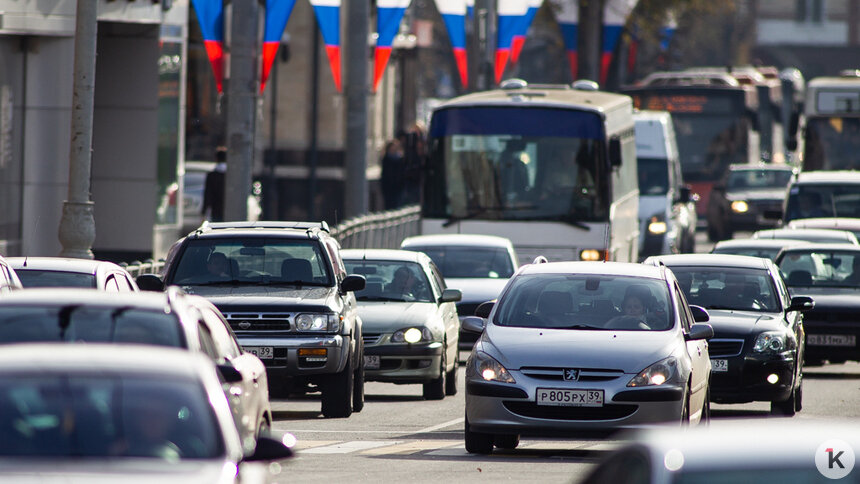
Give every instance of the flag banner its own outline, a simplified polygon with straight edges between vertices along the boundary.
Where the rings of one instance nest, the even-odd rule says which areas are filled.
[[[217,89],[219,93],[223,92],[223,82],[224,64],[223,47],[224,37],[223,14],[223,0],[191,0],[198,19],[204,41],[204,45],[213,71]]]
[[[434,0],[446,26],[452,46],[456,64],[460,75],[462,86],[467,88],[468,84],[465,25],[466,5],[465,0]]]
[[[626,22],[627,18],[634,8],[638,0],[606,0],[604,7],[603,41],[601,61],[600,82],[603,85],[606,81],[613,53],[617,45]]]
[[[513,38],[522,22],[522,18],[526,15],[528,8],[528,0],[498,0],[497,7],[497,43],[495,57],[495,80],[497,84],[501,81],[506,64],[510,57]]]
[[[266,0],[265,24],[262,51],[262,68],[260,84],[260,92],[262,93],[264,89],[278,49],[280,45],[280,41],[294,6],[296,0]]]
[[[543,2],[543,0],[527,0],[528,9],[526,13],[521,19],[518,31],[514,36],[512,43],[511,54],[511,62],[514,63],[518,62],[528,31],[537,13]]]
[[[390,57],[392,48],[393,41],[399,30],[400,23],[411,0],[376,0],[377,10],[377,44],[375,50],[373,88],[373,92],[376,92]]]
[[[470,21],[474,19],[474,6],[475,0],[466,0],[465,4],[466,2],[467,17]]]
[[[579,4],[578,0],[563,0],[561,3],[561,8],[557,15],[557,21],[560,27],[571,70],[572,78],[577,80],[578,68],[578,24]]]
[[[340,14],[341,0],[309,0],[313,7],[324,41],[327,55],[332,72],[333,79],[338,92],[342,91],[341,72],[340,20]]]

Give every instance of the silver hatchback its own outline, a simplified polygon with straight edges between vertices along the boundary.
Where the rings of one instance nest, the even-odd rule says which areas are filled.
[[[572,437],[671,422],[680,424],[706,421],[709,416],[708,378],[711,369],[706,340],[714,334],[709,324],[695,324],[709,320],[705,309],[688,305],[671,271],[663,267],[649,267],[637,264],[606,262],[562,262],[525,265],[515,274],[492,309],[487,302],[477,313],[487,315],[487,322],[476,316],[465,319],[464,328],[482,332],[466,365],[466,393],[465,447],[469,453],[491,453],[494,447],[509,449],[517,447],[521,435]]]

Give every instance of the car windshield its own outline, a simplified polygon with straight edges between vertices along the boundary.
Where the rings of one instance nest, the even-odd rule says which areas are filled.
[[[837,217],[860,218],[860,185],[853,183],[833,183],[820,185],[808,184],[791,186],[786,205],[786,221],[806,218]]]
[[[781,309],[777,298],[774,283],[767,270],[761,269],[743,268],[687,266],[673,266],[671,268],[684,292],[689,304],[701,306],[708,309],[738,310],[760,312],[776,312]]]
[[[673,326],[674,316],[669,302],[667,284],[661,280],[623,276],[552,274],[533,274],[518,276],[506,291],[495,314],[494,323],[498,325],[539,328],[556,328],[576,330],[667,330]]]
[[[850,251],[823,250],[794,250],[784,252],[777,262],[781,272],[788,286],[799,287],[821,286],[826,287],[847,287],[860,290],[860,252]]]
[[[669,176],[668,161],[664,158],[655,158],[637,157],[639,188],[641,195],[664,195],[668,193],[669,183]]]
[[[90,274],[60,271],[28,269],[16,269],[15,271],[24,287],[65,287],[96,288],[96,280],[94,275]]]
[[[455,246],[413,246],[405,249],[423,252],[431,258],[445,278],[510,278],[515,269],[512,264],[510,255],[506,249],[494,247]]]
[[[147,344],[172,347],[184,347],[185,343],[176,314],[159,309],[143,309],[124,306],[101,307],[92,305],[75,304],[62,306],[50,305],[0,305],[0,343],[47,342],[57,341],[78,342],[113,342]]]
[[[226,453],[219,427],[205,391],[195,381],[156,375],[130,374],[121,375],[106,369],[91,374],[65,371],[0,375],[0,456],[65,458],[110,457],[134,457],[174,461],[218,458]]]
[[[168,277],[168,283],[184,285],[269,285],[332,286],[332,279],[324,253],[317,241],[305,239],[250,237],[245,238],[232,237],[189,240],[179,258],[175,270]]]
[[[397,261],[349,260],[344,260],[344,264],[348,273],[365,275],[366,283],[364,290],[354,292],[358,301],[395,301],[418,302],[435,302],[428,278],[421,265],[413,262]]]
[[[727,190],[748,190],[785,188],[791,180],[792,175],[792,171],[788,170],[734,170],[730,172],[727,183]]]

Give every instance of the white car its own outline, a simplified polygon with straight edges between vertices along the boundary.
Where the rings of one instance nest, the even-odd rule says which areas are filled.
[[[114,292],[138,292],[138,287],[132,276],[122,267],[112,262],[106,261],[57,257],[11,257],[6,260],[15,271],[25,288],[43,287],[92,288]]]

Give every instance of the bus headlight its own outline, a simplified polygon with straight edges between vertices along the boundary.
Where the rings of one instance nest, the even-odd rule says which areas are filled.
[[[653,216],[650,220],[648,226],[648,232],[653,235],[661,235],[667,232],[667,225],[665,221],[662,216]]]
[[[741,200],[739,201],[735,201],[731,203],[731,208],[733,212],[740,213],[746,213],[749,209],[748,202]]]
[[[606,251],[601,250],[597,249],[585,249],[580,252],[580,260],[585,261],[600,261],[605,260],[606,255]]]

